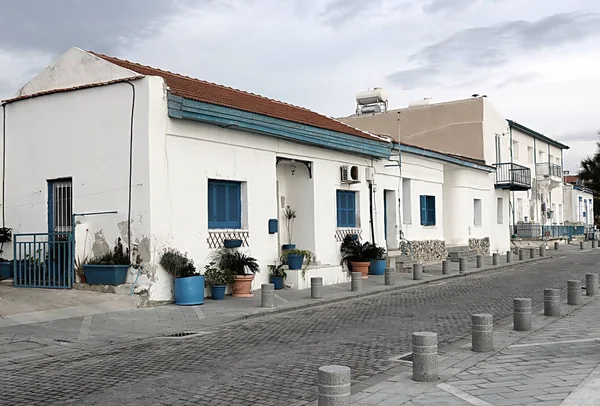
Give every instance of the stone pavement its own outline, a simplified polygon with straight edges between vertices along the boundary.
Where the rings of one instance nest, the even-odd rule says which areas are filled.
[[[543,315],[543,306],[534,307],[534,331],[526,332],[512,331],[512,321],[495,325],[493,353],[475,353],[471,351],[470,337],[439,349],[439,381],[434,383],[418,383],[411,380],[411,364],[406,362],[378,377],[371,378],[371,382],[380,381],[371,387],[367,381],[353,388],[353,406],[376,405],[380,406],[403,405],[409,406],[424,405],[467,405],[490,406],[529,405],[559,406],[584,405],[600,405],[600,320],[596,317],[600,310],[600,299],[583,296],[582,305],[568,306],[565,301],[561,302],[562,314],[560,318],[547,317]]]
[[[471,314],[475,312],[493,313],[498,323],[512,314],[512,297],[531,297],[534,305],[541,303],[544,287],[560,287],[564,298],[567,280],[581,278],[597,265],[600,250],[566,251],[552,260],[541,261],[449,279],[435,281],[381,294],[261,317],[191,329],[195,335],[179,338],[154,337],[132,341],[119,341],[101,348],[94,347],[94,338],[63,344],[68,347],[78,345],[77,352],[57,354],[52,346],[37,352],[41,358],[15,359],[0,365],[0,382],[4,383],[0,396],[0,405],[43,405],[54,404],[147,406],[152,405],[275,405],[300,406],[316,400],[316,372],[319,366],[331,364],[348,365],[352,370],[355,389],[360,391],[382,381],[381,376],[399,367],[398,356],[410,350],[410,334],[415,331],[437,331],[441,348],[454,345],[469,333]],[[1,329],[32,328],[33,323]],[[53,334],[60,328],[37,331]],[[173,321],[173,325],[184,326],[189,322]],[[157,309],[178,308],[173,305]]]
[[[127,296],[84,291],[59,291],[60,297],[71,295],[66,302],[72,305],[76,297],[83,301],[80,305],[61,308],[51,301],[49,310],[4,315],[0,317],[0,364],[21,362],[26,359],[41,359],[71,352],[79,352],[116,344],[189,331],[271,314],[297,310],[409,288],[415,286],[507,267],[520,267],[543,258],[528,259],[507,264],[504,255],[499,266],[492,266],[492,257],[485,257],[484,268],[476,269],[474,263],[470,263],[468,271],[463,274],[458,274],[458,263],[451,263],[451,275],[442,275],[441,264],[428,265],[424,267],[423,280],[416,281],[412,279],[412,273],[396,273],[394,286],[384,286],[384,276],[371,276],[363,282],[363,289],[359,292],[351,292],[349,283],[327,286],[323,286],[323,299],[310,299],[310,289],[297,291],[287,289],[276,291],[274,309],[260,308],[260,291],[255,291],[255,297],[246,299],[235,299],[229,296],[223,301],[206,300],[201,306],[181,306],[169,305],[136,309],[134,301]],[[42,300],[56,291],[37,289],[9,288],[3,285],[0,289],[0,297],[21,294],[33,301],[31,296],[39,294]],[[545,259],[551,259],[551,253]]]

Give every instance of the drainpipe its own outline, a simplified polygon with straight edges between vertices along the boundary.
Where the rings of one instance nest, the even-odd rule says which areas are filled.
[[[537,148],[536,139],[534,138],[533,158],[534,164],[535,187],[534,209],[534,214],[538,215],[537,206],[538,208],[538,191],[537,170]],[[531,219],[534,220],[536,219]]]
[[[132,181],[133,159],[133,146],[134,124],[135,101],[136,99],[136,91],[134,86],[131,82],[127,81],[128,82],[122,82],[131,86],[132,92],[131,114],[130,119],[130,132],[129,155],[129,172],[128,195],[128,216],[127,223],[128,245],[128,252],[131,256],[131,222],[132,200]]]
[[[564,161],[563,157],[564,155],[563,153],[564,151],[561,147],[561,177],[562,197],[562,202],[563,200],[562,207],[562,214],[561,219],[564,226],[565,219],[564,221],[564,219],[565,209],[566,211],[565,204],[565,199],[566,187],[564,181]]]
[[[374,217],[374,201],[373,203],[374,186],[373,188],[375,174],[374,169],[373,163],[373,159],[371,159],[371,168],[373,169],[372,178],[370,182],[369,183],[369,211],[370,217],[371,237],[372,237],[371,241],[375,244],[375,240]]]
[[[513,234],[516,234],[516,230],[515,213],[514,205],[515,199],[514,190],[512,190],[512,200],[511,198],[511,194],[509,191],[509,205],[512,211],[512,226],[511,239]],[[510,169],[513,170],[513,159],[514,155],[513,146],[513,137],[512,126],[509,125],[510,150],[510,160],[511,164]]]
[[[2,104],[3,112],[2,140],[2,200],[2,227],[5,227],[5,191],[6,169],[6,110],[6,104]],[[2,251],[0,247],[0,252]]]

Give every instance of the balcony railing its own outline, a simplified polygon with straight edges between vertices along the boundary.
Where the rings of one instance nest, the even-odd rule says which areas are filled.
[[[542,163],[536,163],[536,172],[538,177],[551,177],[562,178],[562,169],[560,165],[554,164],[547,162]]]
[[[500,163],[493,166],[496,168],[496,188],[512,190],[527,190],[531,189],[531,171],[529,168],[513,163]]]

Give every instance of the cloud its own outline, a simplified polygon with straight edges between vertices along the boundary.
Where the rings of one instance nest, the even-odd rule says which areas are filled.
[[[450,12],[454,12],[461,11],[471,6],[475,3],[475,0],[428,0],[423,6],[423,11],[427,13]]]
[[[561,134],[556,136],[557,139],[566,142],[576,142],[597,141],[599,138],[598,129],[591,129],[589,130],[585,130],[572,133]]]
[[[410,2],[403,0],[371,0],[366,2],[365,0],[331,0],[326,6],[321,15],[327,23],[335,27],[339,27],[354,20],[359,16],[363,16],[367,14],[370,16],[379,15],[388,12],[394,13],[408,10],[412,6]]]
[[[407,87],[405,81],[412,79],[411,88],[422,87],[432,83],[440,83],[453,80],[471,72],[479,70],[491,70],[507,65],[513,56],[526,52],[530,53],[544,49],[553,48],[595,37],[600,35],[600,13],[565,13],[550,16],[533,22],[523,21],[515,21],[488,27],[479,27],[462,30],[437,43],[425,47],[410,56],[407,61],[420,66],[398,71],[389,75],[387,79]]]
[[[131,0],[109,0],[95,1],[65,0],[42,1],[36,0],[19,0],[10,6],[4,5],[0,14],[0,49],[10,52],[35,51],[57,54],[64,51],[73,45],[102,52],[111,53],[121,46],[143,40],[159,32],[164,23],[186,7],[196,4],[204,4],[212,0],[200,0],[200,3],[192,0],[144,0],[143,2]]]
[[[540,76],[538,73],[532,72],[523,72],[525,73],[520,73],[509,76],[505,79],[497,84],[495,87],[496,89],[500,89],[508,87],[515,85],[532,82]]]

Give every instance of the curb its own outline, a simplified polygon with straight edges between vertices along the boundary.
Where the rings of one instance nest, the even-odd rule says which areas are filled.
[[[438,281],[461,277],[479,273],[515,267],[524,264],[533,263],[554,258],[554,256],[547,256],[543,257],[537,257],[533,259],[527,259],[497,266],[492,266],[469,270],[465,272],[461,273],[460,272],[447,275],[442,275],[438,276],[434,279],[421,281],[408,285],[401,286],[389,285],[390,286],[382,285],[382,288],[375,291],[358,293],[344,297],[328,299],[320,299],[310,303],[306,303],[299,305],[291,305],[257,312],[241,316],[224,323],[225,324],[247,320],[278,314],[286,313],[301,310],[353,300],[412,288],[438,282]]]

